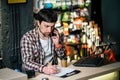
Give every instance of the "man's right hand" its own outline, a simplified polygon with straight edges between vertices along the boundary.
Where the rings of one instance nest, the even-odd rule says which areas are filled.
[[[60,72],[58,71],[60,70],[58,70],[56,65],[50,65],[43,67],[43,72],[46,74],[50,74],[48,75],[53,74]]]

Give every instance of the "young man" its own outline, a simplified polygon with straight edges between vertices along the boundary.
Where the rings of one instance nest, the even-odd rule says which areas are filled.
[[[58,70],[56,66],[57,62],[57,56],[61,58],[64,57],[65,57],[65,49],[62,45],[61,43],[60,45],[60,37],[58,32],[57,29],[54,28],[54,26],[57,20],[57,13],[53,11],[50,9],[41,9],[38,13],[34,15],[34,16],[37,21],[36,20],[36,25],[35,29],[31,30],[24,34],[21,40],[21,52],[23,64],[23,68],[26,70],[32,70],[45,73],[46,74],[51,74],[58,73]],[[53,65],[49,65],[48,63],[52,64]],[[55,35],[52,35],[53,34]]]

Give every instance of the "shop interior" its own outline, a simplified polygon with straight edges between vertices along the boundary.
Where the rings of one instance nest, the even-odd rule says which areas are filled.
[[[77,62],[78,61],[82,59],[95,58],[93,59],[99,58],[104,59],[103,63],[100,64],[100,66],[108,65],[114,63],[119,62],[120,60],[120,42],[119,31],[120,29],[119,24],[120,26],[119,20],[120,16],[119,5],[119,0],[113,0],[115,1],[109,0],[58,0],[30,0],[32,1],[24,0],[18,0],[18,2],[13,0],[9,0],[5,2],[1,2],[2,6],[0,6],[1,10],[0,21],[0,34],[3,38],[0,38],[1,44],[0,51],[0,69],[8,68],[12,69],[14,71],[20,72],[21,77],[22,75],[20,71],[21,69],[22,60],[21,62],[20,47],[20,43],[19,43],[22,36],[25,32],[35,27],[32,26],[33,22],[34,24],[35,19],[32,14],[39,12],[38,11],[43,8],[52,9],[58,13],[58,19],[55,25],[55,29],[56,27],[60,34],[62,38],[61,40],[66,49],[67,61],[69,63],[74,61],[73,65],[79,67],[85,67],[83,66],[79,66]],[[101,75],[90,77],[88,78],[90,79],[85,78],[88,80],[119,80],[120,78],[120,67],[118,67],[114,70],[116,71],[112,70],[104,72],[104,75],[100,76]],[[23,80],[26,80],[26,75],[23,75]],[[11,13],[9,15],[4,12]],[[35,79],[29,79],[32,80],[36,80],[37,78]],[[7,5],[5,6],[3,8],[3,5]],[[13,74],[17,74],[15,73],[13,71]],[[12,72],[11,70],[10,70],[11,74]],[[1,75],[0,79],[2,79]],[[51,76],[49,79],[51,80]],[[2,27],[5,26],[4,28]],[[1,73],[0,74],[3,76]],[[57,79],[59,78],[54,78]]]

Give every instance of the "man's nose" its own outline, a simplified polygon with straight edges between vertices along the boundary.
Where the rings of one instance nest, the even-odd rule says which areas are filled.
[[[52,31],[51,28],[48,28],[47,31],[50,32]]]

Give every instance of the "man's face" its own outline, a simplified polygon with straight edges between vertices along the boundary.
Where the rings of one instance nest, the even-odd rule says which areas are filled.
[[[51,23],[43,21],[40,23],[39,24],[39,29],[42,34],[46,37],[48,37],[51,33],[54,27],[55,23]]]

